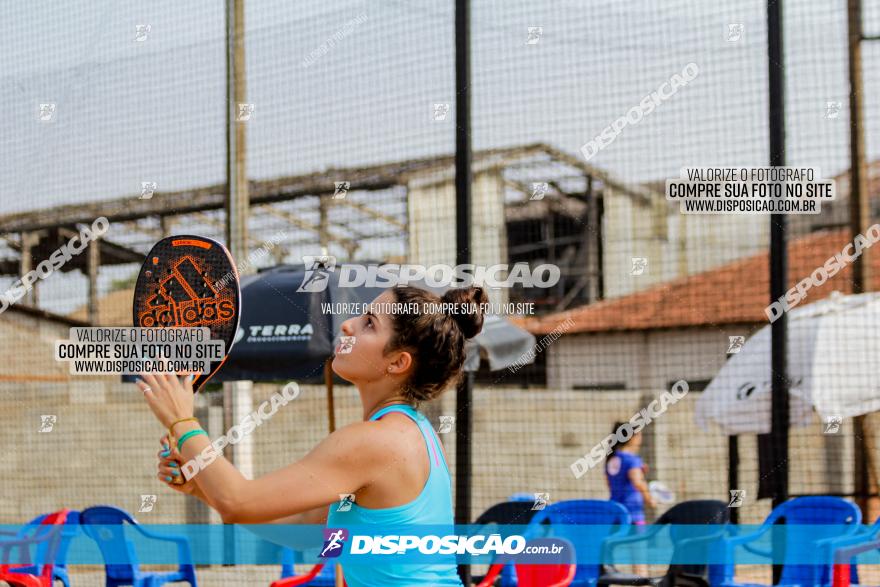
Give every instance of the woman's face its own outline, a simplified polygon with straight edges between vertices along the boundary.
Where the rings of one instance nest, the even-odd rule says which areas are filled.
[[[342,325],[340,335],[341,341],[336,347],[332,367],[335,373],[353,383],[367,383],[389,376],[389,366],[393,373],[399,373],[401,354],[409,356],[409,353],[394,352],[384,356],[383,350],[393,334],[391,316],[387,311],[394,300],[393,292],[385,291],[373,300],[369,311],[359,316],[348,319]]]
[[[629,446],[634,450],[638,450],[642,445],[642,436],[641,432],[637,432],[639,433],[634,434],[630,440],[627,444]]]

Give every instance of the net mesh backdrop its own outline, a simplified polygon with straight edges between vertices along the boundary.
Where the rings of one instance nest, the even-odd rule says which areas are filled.
[[[880,213],[880,43],[861,43],[867,220],[855,245],[850,218],[850,94],[845,3],[793,0],[784,3],[785,162],[788,167],[814,169],[835,184],[836,197],[815,214],[788,214],[786,290],[802,283],[790,310],[770,305],[770,215],[690,212],[666,196],[667,180],[680,180],[683,168],[760,168],[769,165],[767,6],[760,2],[527,2],[471,1],[472,264],[554,266],[560,276],[550,287],[500,286],[487,291],[510,325],[534,335],[532,350],[496,371],[484,355],[473,386],[471,518],[511,497],[549,502],[609,498],[605,449],[626,439],[614,423],[640,428],[647,481],[661,481],[679,502],[700,498],[729,501],[739,523],[759,524],[772,509],[774,471],[787,467],[789,495],[834,495],[861,502],[871,523],[876,519],[879,383],[874,368],[878,347],[880,259],[867,232]],[[133,285],[145,254],[164,235],[200,234],[225,243],[227,36],[223,3],[155,4],[124,2],[79,3],[59,11],[23,4],[11,6],[0,30],[0,97],[7,113],[0,121],[0,279],[1,304],[0,426],[0,524],[21,524],[44,512],[112,503],[147,523],[222,523],[216,513],[162,486],[155,475],[155,455],[162,432],[135,386],[116,375],[72,376],[53,348],[75,326],[130,326]],[[243,276],[322,254],[344,263],[456,265],[455,150],[456,109],[454,4],[430,2],[342,2],[292,6],[276,0],[244,1],[245,102],[233,105],[236,123],[243,126],[249,198],[245,252],[235,258]],[[236,467],[252,478],[298,460],[335,428],[363,417],[356,389],[337,379],[330,403],[320,363],[301,383],[302,394],[231,450]],[[780,462],[770,434],[772,317],[783,312],[788,322],[791,425],[787,460]],[[281,377],[238,386],[230,402],[216,382],[197,397],[197,414],[213,437],[291,381]],[[108,231],[24,292],[14,284],[102,216],[110,222]],[[422,407],[443,440],[453,478],[456,470],[455,389]],[[861,17],[866,36],[880,34],[880,3],[865,0]],[[646,509],[649,523],[673,504]],[[860,289],[853,269],[857,261],[866,271]]]

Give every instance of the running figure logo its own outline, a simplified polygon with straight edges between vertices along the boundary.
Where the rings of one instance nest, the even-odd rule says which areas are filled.
[[[338,181],[334,183],[335,187],[335,191],[332,199],[343,199],[346,197],[347,193],[350,188],[350,181]]]
[[[648,263],[648,259],[643,257],[632,257],[632,265],[630,273],[635,276],[639,276],[644,274],[647,268]]]
[[[141,195],[139,199],[151,199],[153,196],[157,188],[157,182],[141,182],[142,188]]]
[[[839,101],[827,101],[826,106],[824,117],[831,120],[839,118],[842,108],[842,103]]]
[[[739,353],[743,346],[745,342],[745,336],[737,335],[739,336],[729,336],[729,346],[726,354],[735,354]]]
[[[746,492],[745,490],[735,489],[730,490],[730,495],[731,499],[728,505],[729,508],[736,507],[740,507],[743,505]]]
[[[546,182],[535,182],[531,184],[532,193],[529,199],[532,200],[542,200],[547,193],[550,185]]]
[[[334,530],[328,528],[324,530],[325,540],[322,551],[319,556],[321,558],[334,558],[339,556],[342,552],[345,540],[348,538],[348,532],[344,529],[338,529]]]
[[[355,494],[340,494],[340,499],[339,504],[336,511],[343,512],[350,511],[353,503],[355,502]]]
[[[139,513],[152,512],[157,499],[157,495],[141,495],[141,504],[138,511]]]
[[[238,103],[238,112],[236,120],[242,122],[246,122],[250,121],[255,109],[255,105],[251,103]]]
[[[149,34],[152,28],[150,24],[140,24],[136,26],[136,31],[135,42],[142,42],[146,41]]]
[[[534,511],[544,510],[549,501],[549,493],[537,493],[537,491],[534,495],[534,501],[533,505],[531,509]]]
[[[51,432],[57,422],[57,415],[41,415],[41,422],[39,432],[44,433]]]
[[[538,44],[543,34],[543,26],[536,26],[534,27],[528,27],[528,35],[527,39],[526,44],[533,45]]]
[[[450,104],[446,103],[434,103],[433,106],[433,121],[445,121],[449,112]]]
[[[452,429],[454,425],[455,421],[455,416],[447,415],[441,415],[439,419],[440,419],[440,425],[438,430],[438,434],[442,434],[449,433]]]
[[[836,415],[832,415],[827,418],[825,422],[824,434],[835,434],[839,433],[842,422],[842,416]]]
[[[336,256],[323,255],[321,256],[304,256],[303,261],[306,268],[305,274],[302,282],[296,292],[318,292],[325,291],[329,282],[329,274],[335,271],[336,263]]]
[[[728,25],[727,42],[737,42],[742,39],[744,31],[744,23],[733,23]]]
[[[41,103],[39,106],[39,120],[43,122],[55,122],[56,107],[56,103]]]

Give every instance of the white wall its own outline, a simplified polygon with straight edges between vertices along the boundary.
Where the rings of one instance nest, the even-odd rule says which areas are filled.
[[[408,183],[409,245],[409,262],[424,265],[443,264],[456,265],[455,200],[455,187],[452,181],[442,178],[422,178]],[[507,244],[503,199],[503,185],[500,175],[496,170],[475,174],[472,190],[471,264],[489,266],[507,261]],[[491,303],[506,303],[508,298],[506,289],[488,290]]]

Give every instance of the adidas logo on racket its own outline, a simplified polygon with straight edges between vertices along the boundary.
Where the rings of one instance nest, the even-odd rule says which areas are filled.
[[[133,306],[133,323],[139,327],[209,327],[212,339],[224,341],[225,351],[223,360],[211,363],[209,372],[198,375],[193,382],[193,391],[199,391],[223,365],[234,343],[239,324],[241,301],[239,277],[232,255],[221,243],[207,237],[186,235],[178,235],[162,239],[153,246],[141,268],[135,286]]]

